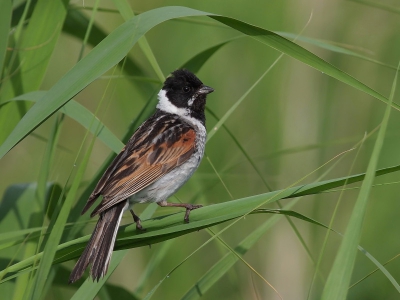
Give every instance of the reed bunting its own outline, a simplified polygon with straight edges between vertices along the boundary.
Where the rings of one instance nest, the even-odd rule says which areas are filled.
[[[198,167],[203,156],[206,141],[205,112],[206,96],[215,90],[203,84],[194,74],[186,70],[182,69],[174,71],[166,80],[158,95],[158,102],[155,113],[139,127],[122,150],[107,169],[90,196],[81,214],[89,209],[100,195],[104,198],[91,214],[92,217],[99,214],[99,219],[86,247],[71,273],[69,280],[70,284],[76,281],[83,275],[86,268],[91,265],[90,276],[97,281],[106,274],[112,254],[119,225],[124,211],[136,203],[154,202],[163,207],[168,206],[183,207],[187,210],[183,220],[188,223],[190,211],[203,206],[180,203],[168,203],[167,199],[179,189],[193,174]],[[130,209],[138,230],[143,230],[139,217]]]

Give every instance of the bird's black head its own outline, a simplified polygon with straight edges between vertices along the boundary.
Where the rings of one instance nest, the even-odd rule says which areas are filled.
[[[214,91],[213,89],[203,84],[194,74],[187,70],[183,69],[179,69],[171,73],[172,76],[168,77],[164,83],[163,90],[169,102],[176,107],[189,110],[192,115],[198,119],[200,118],[204,118],[204,112],[206,101],[206,95]]]

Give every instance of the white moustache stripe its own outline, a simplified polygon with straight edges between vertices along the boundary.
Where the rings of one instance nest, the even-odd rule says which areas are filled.
[[[204,128],[204,125],[198,120],[190,115],[190,110],[186,108],[179,108],[169,101],[168,97],[166,95],[166,91],[162,89],[158,94],[158,99],[159,101],[156,107],[161,110],[168,113],[175,114],[181,117],[190,124],[197,127],[198,128]],[[193,104],[193,102],[190,98],[189,103],[191,100]]]
[[[164,90],[160,90],[159,94],[158,92],[158,97],[159,103],[157,104],[157,108],[166,112],[174,114],[181,116],[186,116],[190,115],[190,113],[188,109],[180,108],[176,107],[175,105],[171,103],[166,95],[166,91]]]

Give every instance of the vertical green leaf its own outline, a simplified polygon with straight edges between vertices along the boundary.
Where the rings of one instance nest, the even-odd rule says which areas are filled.
[[[40,261],[39,267],[36,276],[35,285],[33,291],[33,300],[42,299],[42,293],[46,283],[58,245],[61,239],[64,229],[72,204],[76,198],[78,189],[80,185],[88,163],[94,142],[94,138],[88,150],[87,150],[75,176],[71,187],[54,224],[54,226],[49,228],[50,234],[43,252],[44,259]]]
[[[368,166],[358,197],[351,216],[342,242],[330,273],[322,295],[322,300],[335,300],[346,299],[357,252],[357,247],[361,237],[362,227],[368,201],[376,170],[379,157],[384,141],[389,119],[397,82],[397,78],[398,72],[396,72],[389,99],[378,135]]]
[[[4,1],[0,1],[0,79],[3,69],[4,61],[7,48],[9,34],[11,21],[11,17],[12,9],[11,0],[2,0]]]
[[[35,90],[39,88],[45,75],[50,58],[62,29],[62,25],[66,15],[67,10],[68,0],[54,0],[50,1],[44,0],[39,0],[36,5],[26,29],[20,37],[20,40],[16,41],[16,48],[12,54],[13,58],[11,63],[7,68],[6,78],[8,78],[3,84],[0,102],[10,99],[20,94]],[[2,108],[0,112],[0,144],[2,143],[25,113],[27,107],[22,103],[11,103]]]
[[[165,79],[165,77],[149,44],[145,36],[143,36],[138,42],[139,46],[145,55],[156,74],[160,81],[163,82]],[[114,3],[122,16],[124,19],[126,21],[134,17],[134,13],[129,4],[126,0],[114,0]]]

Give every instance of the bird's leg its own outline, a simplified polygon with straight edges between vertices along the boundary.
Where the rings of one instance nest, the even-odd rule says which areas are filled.
[[[136,229],[142,231],[144,231],[147,230],[142,227],[140,218],[136,215],[132,209],[130,209],[130,211],[134,220],[134,221],[136,224]]]
[[[185,223],[189,223],[189,217],[190,211],[202,207],[202,205],[197,205],[182,203],[168,203],[169,202],[165,201],[157,202],[157,204],[162,207],[185,207],[186,209],[184,220]]]

